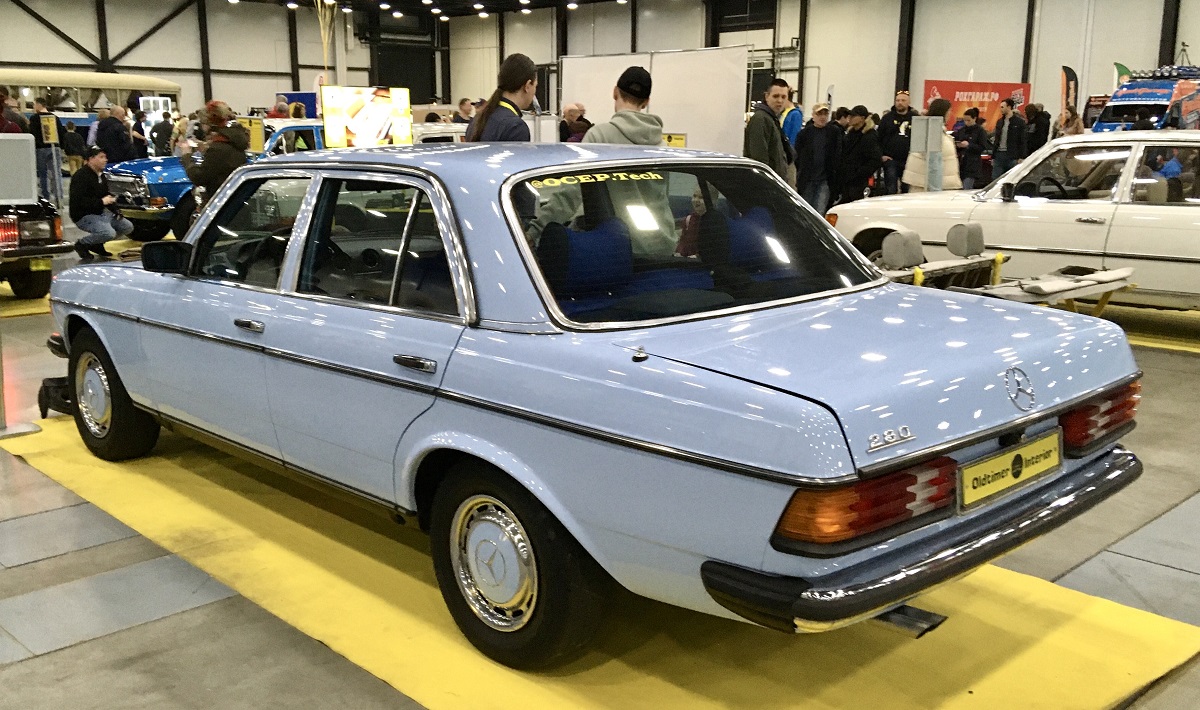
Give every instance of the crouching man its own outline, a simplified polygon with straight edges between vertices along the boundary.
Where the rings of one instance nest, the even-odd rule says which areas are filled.
[[[71,177],[69,192],[69,207],[70,217],[77,227],[88,234],[76,242],[75,249],[82,260],[91,260],[94,256],[109,257],[103,245],[119,236],[125,236],[133,232],[134,226],[130,221],[108,207],[117,201],[109,192],[103,171],[107,163],[106,153],[97,146],[87,150],[83,167]]]

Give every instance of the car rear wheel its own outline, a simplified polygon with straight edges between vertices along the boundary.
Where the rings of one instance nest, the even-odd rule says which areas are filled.
[[[24,271],[10,274],[6,277],[15,296],[20,299],[37,299],[46,296],[50,289],[52,281],[52,271]]]
[[[76,405],[74,416],[77,428],[85,444],[93,454],[104,460],[117,461],[141,456],[153,449],[159,436],[160,425],[152,416],[136,408],[124,387],[109,355],[97,335],[89,329],[84,329],[72,337],[70,345],[69,368],[70,382]]]
[[[544,668],[569,661],[583,650],[602,621],[613,583],[605,572],[541,503],[511,478],[485,464],[470,462],[456,466],[435,494],[431,513],[431,543],[434,568],[442,594],[459,629],[484,655],[518,670]]]

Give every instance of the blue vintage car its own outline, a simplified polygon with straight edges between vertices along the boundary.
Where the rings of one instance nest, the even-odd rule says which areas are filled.
[[[1088,316],[889,282],[775,176],[755,161],[692,151],[595,145],[452,144],[443,146],[321,152],[266,159],[238,170],[214,197],[183,240],[146,244],[141,263],[99,263],[70,269],[56,279],[50,301],[65,338],[78,431],[91,452],[110,461],[146,455],[166,427],[388,512],[429,532],[434,569],[449,611],[465,636],[492,659],[519,668],[548,667],[577,654],[600,623],[615,585],[663,602],[789,632],[815,632],[876,617],[923,632],[940,618],[907,605],[916,596],[1064,523],[1131,483],[1143,467],[1117,440],[1134,426],[1140,373],[1119,327]]]
[[[192,217],[192,184],[178,157],[168,156],[120,162],[110,165],[106,169],[109,190],[118,200],[117,207],[135,226],[133,238],[142,241],[161,239],[170,231],[180,234],[186,231]],[[252,160],[271,155],[323,148],[323,129],[321,120],[279,120],[271,119],[264,122],[265,132],[264,151],[250,155]],[[176,207],[182,202],[185,206],[180,214],[176,215]],[[201,162],[203,157],[197,154],[196,161]]]

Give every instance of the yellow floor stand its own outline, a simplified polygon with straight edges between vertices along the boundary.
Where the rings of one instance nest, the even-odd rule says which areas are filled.
[[[37,299],[17,299],[6,282],[1,282],[0,287],[0,318],[46,314],[50,313],[50,309],[48,297]]]
[[[383,521],[336,513],[334,503],[317,505],[273,487],[270,474],[180,437],[164,434],[154,457],[113,465],[86,452],[70,418],[47,419],[42,433],[0,442],[5,448],[170,551],[185,558],[261,606],[430,708],[807,708],[1110,708],[1200,652],[1200,629],[991,566],[919,599],[919,605],[950,618],[927,637],[913,641],[873,622],[818,636],[792,636],[631,598],[622,601],[591,652],[567,668],[541,675],[515,672],[486,660],[459,635],[444,607],[433,578],[426,536]]]

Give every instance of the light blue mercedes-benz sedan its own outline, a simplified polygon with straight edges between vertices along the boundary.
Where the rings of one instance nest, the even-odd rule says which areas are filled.
[[[262,160],[233,174],[181,241],[146,244],[140,263],[96,263],[67,270],[53,283],[52,304],[64,338],[78,431],[94,455],[114,461],[147,454],[164,426],[378,507],[428,531],[438,583],[458,628],[485,654],[512,667],[537,668],[562,663],[586,645],[618,587],[682,607],[790,632],[823,631],[874,617],[919,629],[934,624],[908,601],[1081,514],[1137,478],[1142,464],[1116,441],[1134,426],[1140,375],[1121,329],[1099,319],[963,294],[892,284],[767,169],[752,161],[695,151],[590,145],[462,144],[435,147],[329,151]]]

